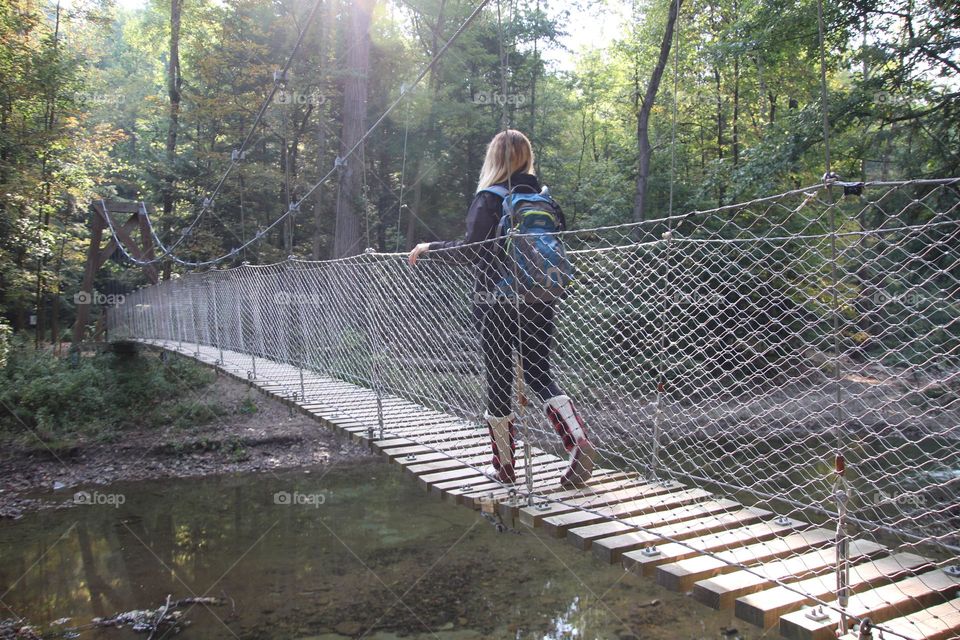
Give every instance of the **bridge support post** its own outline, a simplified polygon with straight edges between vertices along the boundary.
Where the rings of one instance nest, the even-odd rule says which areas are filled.
[[[385,430],[383,410],[382,386],[380,376],[379,364],[382,351],[382,342],[376,312],[373,306],[376,278],[376,270],[371,268],[368,279],[367,300],[365,305],[369,335],[371,382],[374,389],[376,398],[379,439],[383,439]],[[367,248],[364,253],[369,257],[372,266],[376,259],[373,255],[373,248]],[[373,439],[372,426],[369,433],[371,441]]]
[[[660,314],[660,320],[661,342],[659,358],[659,372],[656,390],[656,402],[650,464],[650,479],[656,482],[659,478],[659,452],[663,418],[663,405],[666,388],[666,378],[669,336],[669,329],[667,321],[670,298],[670,263],[672,244],[672,232],[668,230],[661,235],[664,247],[663,281],[661,294],[662,306]]]
[[[175,301],[173,306],[177,325],[177,332],[178,352],[182,350],[183,346],[183,341],[185,330],[183,324],[182,302],[181,298],[183,293],[182,279],[177,284],[177,290],[175,294]]]
[[[195,349],[194,356],[199,358],[200,354],[200,328],[201,324],[198,320],[194,298],[192,283],[188,283],[187,286],[190,304],[191,323],[193,326]]]
[[[221,332],[221,327],[222,319],[217,294],[217,290],[212,279],[209,281],[210,296],[210,300],[214,307],[214,314],[213,312],[214,322],[215,338],[218,351],[218,364],[222,366],[224,363],[224,359]]]

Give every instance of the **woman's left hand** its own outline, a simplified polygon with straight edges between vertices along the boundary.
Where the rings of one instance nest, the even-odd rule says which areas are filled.
[[[416,245],[410,253],[408,257],[408,261],[411,266],[415,265],[418,259],[429,251],[429,243],[421,243]]]

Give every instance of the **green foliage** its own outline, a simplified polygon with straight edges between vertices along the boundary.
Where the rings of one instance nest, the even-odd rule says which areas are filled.
[[[166,80],[171,35],[169,3],[153,3],[128,11],[111,3],[85,2],[59,14],[40,0],[12,0],[0,5],[0,311],[21,331],[38,315],[38,335],[58,339],[69,324],[85,257],[89,202],[102,196],[145,200],[161,209],[164,189],[172,188],[173,212],[155,216],[160,235],[172,237],[197,213],[198,201],[220,177],[272,85],[272,72],[284,63],[312,1],[201,0],[183,4],[180,38],[181,93],[175,151],[166,151],[171,112]],[[604,47],[576,52],[562,69],[547,62],[546,50],[578,27],[576,9],[524,0],[511,4],[497,21],[496,11],[484,11],[399,107],[386,117],[351,164],[363,169],[361,246],[400,250],[418,241],[458,237],[488,140],[506,122],[529,133],[538,156],[537,168],[576,228],[631,222],[638,169],[637,115],[660,45],[669,3],[664,0],[609,4],[625,18],[619,39]],[[646,218],[735,202],[818,181],[825,168],[815,1],[811,0],[684,0],[679,19],[680,49],[672,51],[650,119],[651,161]],[[825,53],[832,168],[848,179],[894,179],[956,175],[960,169],[960,112],[957,108],[957,21],[943,3],[921,0],[907,7],[887,0],[869,5],[827,4]],[[214,208],[180,247],[186,259],[224,254],[267,227],[335,164],[344,117],[342,87],[357,71],[346,67],[351,3],[325,0],[281,91],[291,100],[270,102],[240,164],[223,183]],[[382,1],[373,12],[366,122],[375,122],[473,8],[432,0]],[[333,178],[315,193],[289,225],[277,225],[232,261],[273,262],[291,254],[329,258],[337,216],[337,189]],[[143,274],[120,261],[107,263],[94,284],[99,291],[118,292],[144,284]],[[914,30],[906,37],[902,20]]]
[[[246,415],[251,415],[255,413],[259,410],[257,405],[255,401],[248,395],[242,400],[238,409],[239,413]]]
[[[51,442],[78,440],[89,438],[112,442],[123,429],[142,427],[150,428],[172,423],[183,428],[209,421],[225,412],[222,408],[211,403],[193,401],[188,392],[201,389],[213,381],[214,373],[184,359],[175,357],[165,365],[153,354],[132,355],[106,352],[93,355],[75,354],[63,359],[44,351],[37,351],[22,341],[16,341],[10,352],[7,363],[0,373],[0,405],[5,409],[0,416],[0,433],[24,446],[39,448]]]

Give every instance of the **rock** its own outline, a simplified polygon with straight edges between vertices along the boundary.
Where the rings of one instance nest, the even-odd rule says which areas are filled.
[[[352,637],[361,633],[365,630],[365,626],[355,621],[346,621],[338,624],[333,628],[339,634]]]
[[[58,481],[54,481],[53,484],[53,489],[55,490],[59,490],[64,489],[67,485],[62,482]]]

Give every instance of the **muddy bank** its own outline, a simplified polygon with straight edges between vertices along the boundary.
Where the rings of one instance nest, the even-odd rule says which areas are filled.
[[[6,447],[0,463],[0,518],[17,518],[32,510],[74,507],[74,493],[79,488],[123,481],[165,478],[182,478],[243,472],[264,472],[308,466],[335,464],[373,456],[368,450],[337,436],[314,420],[263,393],[227,376],[218,376],[213,383],[195,392],[193,399],[198,407],[208,407],[213,401],[220,409],[201,424],[172,424],[157,428],[134,428],[125,430],[116,442],[86,442],[64,449],[47,449],[41,443],[30,449]]]

